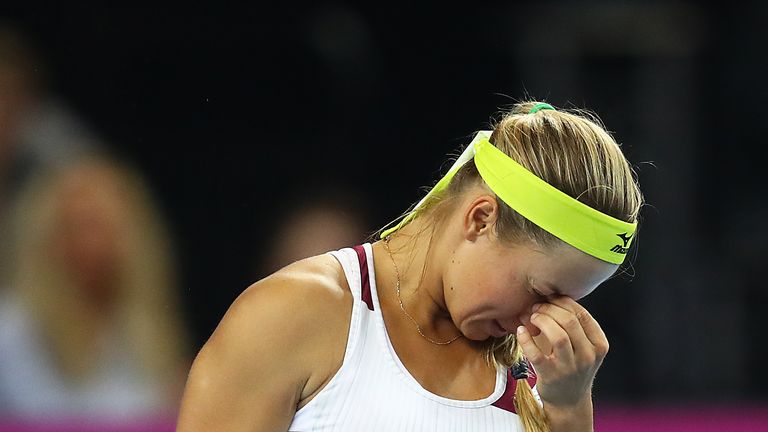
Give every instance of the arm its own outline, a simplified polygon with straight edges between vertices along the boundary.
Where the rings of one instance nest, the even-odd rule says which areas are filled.
[[[534,336],[524,327],[518,328],[518,338],[526,356],[533,365],[537,373],[537,387],[543,403],[543,407],[552,432],[568,431],[579,432],[593,432],[593,410],[591,394],[592,384],[596,373],[608,351],[608,341],[603,331],[587,310],[570,298],[562,296],[550,298],[536,309],[530,320],[531,325],[540,331],[539,336]]]
[[[221,431],[252,431],[257,430],[286,431],[291,422],[308,381],[314,381],[312,365],[319,354],[318,344],[325,343],[306,329],[322,330],[317,311],[318,307],[328,307],[327,300],[321,290],[308,288],[307,283],[291,278],[273,276],[250,287],[234,302],[211,337],[201,350],[193,364],[186,385],[177,426],[178,431],[216,430]]]

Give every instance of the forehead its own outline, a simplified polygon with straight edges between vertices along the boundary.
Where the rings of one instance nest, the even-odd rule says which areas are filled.
[[[567,244],[562,244],[553,248],[544,248],[533,245],[521,246],[516,249],[515,257],[522,265],[520,269],[536,289],[547,294],[555,293],[568,296],[577,300],[586,296],[612,275],[614,274],[618,266],[595,258]]]

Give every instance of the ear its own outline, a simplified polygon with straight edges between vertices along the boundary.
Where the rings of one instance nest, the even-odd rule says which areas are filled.
[[[498,203],[495,197],[491,195],[482,195],[475,198],[465,209],[463,224],[465,238],[470,241],[475,241],[481,236],[491,233],[492,226],[495,224],[498,218]]]

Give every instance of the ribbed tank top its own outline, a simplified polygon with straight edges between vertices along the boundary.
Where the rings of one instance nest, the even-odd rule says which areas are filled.
[[[319,431],[403,431],[467,432],[487,431],[524,432],[523,427],[512,402],[515,381],[509,378],[509,371],[505,368],[498,368],[494,392],[481,400],[454,400],[431,393],[422,387],[400,361],[388,336],[377,294],[371,244],[367,244],[330,252],[341,264],[354,298],[346,349],[341,367],[322,390],[306,405],[296,412],[288,431],[300,432]]]

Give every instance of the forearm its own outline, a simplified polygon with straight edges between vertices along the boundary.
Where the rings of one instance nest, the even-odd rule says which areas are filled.
[[[575,406],[560,407],[550,404],[544,403],[544,410],[551,428],[551,432],[593,432],[593,406],[591,398],[587,398],[584,402]]]

